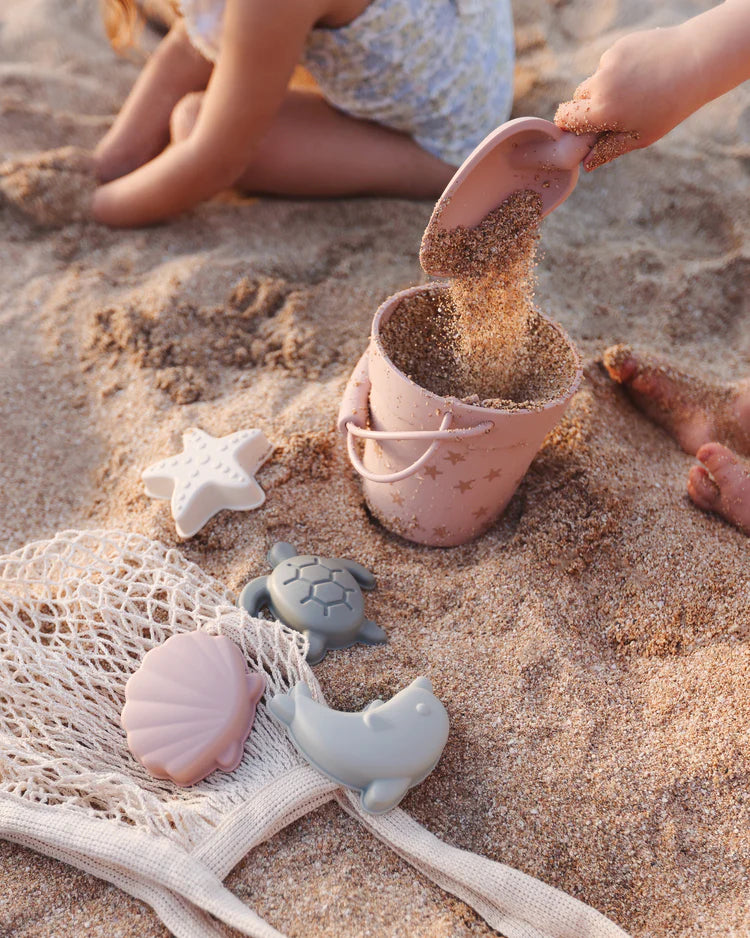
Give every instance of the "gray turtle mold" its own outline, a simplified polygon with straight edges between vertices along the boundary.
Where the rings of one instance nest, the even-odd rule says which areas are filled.
[[[355,643],[378,644],[386,642],[386,633],[372,621],[365,618],[362,590],[372,590],[376,583],[374,575],[360,564],[352,560],[322,558],[310,555],[298,555],[291,544],[278,542],[269,550],[268,559],[274,569],[270,575],[256,578],[244,586],[238,604],[254,616],[265,607],[280,621],[305,635],[309,642],[307,658],[310,664],[318,664],[329,650],[348,647]]]

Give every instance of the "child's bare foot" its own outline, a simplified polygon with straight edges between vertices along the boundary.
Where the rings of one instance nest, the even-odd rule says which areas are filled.
[[[629,346],[620,345],[609,348],[604,354],[604,363],[612,379],[623,385],[637,407],[674,437],[686,452],[695,455],[703,445],[717,440],[742,454],[750,455],[750,381],[724,385],[711,383],[679,371],[658,358],[637,353]]]
[[[737,526],[746,534],[750,535],[750,464],[742,460],[728,448],[718,443],[711,442],[702,446],[695,455],[703,465],[693,467],[689,474],[688,485],[688,493],[695,504],[704,510],[718,513],[731,523]]]
[[[24,160],[7,162],[0,165],[0,205],[4,201],[28,219],[42,226],[54,227],[90,218],[90,203],[96,185],[91,154],[74,147],[66,147],[46,152]]]

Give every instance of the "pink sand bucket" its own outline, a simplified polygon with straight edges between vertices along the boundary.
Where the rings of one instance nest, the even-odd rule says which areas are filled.
[[[467,404],[455,398],[442,397],[417,385],[393,364],[382,345],[381,329],[403,300],[419,293],[443,290],[441,283],[407,289],[385,300],[374,317],[369,347],[360,359],[346,387],[338,417],[338,429],[346,435],[350,462],[363,478],[364,495],[371,511],[387,528],[409,540],[433,546],[453,546],[469,541],[485,531],[502,514],[547,434],[557,425],[581,380],[580,355],[564,331],[544,316],[544,321],[556,331],[571,356],[573,378],[557,398],[533,409],[504,410]],[[364,440],[364,454],[359,457],[356,440]]]

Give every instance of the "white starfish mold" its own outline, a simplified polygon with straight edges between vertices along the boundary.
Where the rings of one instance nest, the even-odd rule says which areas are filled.
[[[248,510],[257,508],[265,502],[265,494],[253,476],[273,452],[273,448],[263,433],[257,429],[239,431],[217,439],[197,428],[192,428],[183,433],[183,452],[162,460],[143,470],[142,476],[148,496],[171,500],[171,508],[177,532],[183,538],[191,537],[199,531],[213,515],[223,509]]]

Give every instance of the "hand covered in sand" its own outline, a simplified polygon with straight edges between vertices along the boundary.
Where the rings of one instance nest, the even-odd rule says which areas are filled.
[[[560,105],[554,119],[561,128],[578,134],[594,132],[602,134],[582,165],[590,171],[630,151],[648,146],[661,138],[703,105],[750,77],[750,0],[728,0],[723,4],[676,27],[638,32],[621,38],[603,54],[596,72],[576,89],[573,99]]]
[[[89,218],[91,198],[96,187],[92,156],[89,152],[73,147],[66,147],[42,153],[26,160],[10,161],[0,164],[0,202],[11,206],[29,220],[41,226],[56,227]]]

